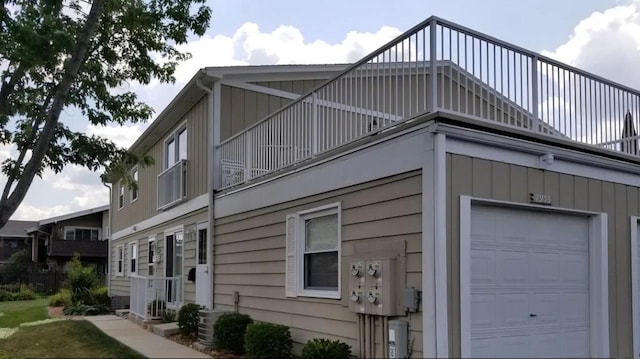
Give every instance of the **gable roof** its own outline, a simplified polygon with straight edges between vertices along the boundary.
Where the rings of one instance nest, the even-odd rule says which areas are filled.
[[[33,227],[38,225],[37,221],[10,220],[9,220],[5,226],[0,229],[0,237],[13,237],[28,238],[27,231],[28,228]]]
[[[91,214],[103,212],[109,210],[109,204],[101,206],[84,210],[63,215],[41,220],[38,222],[33,222],[37,225],[42,225],[54,223],[75,218],[85,216]]]

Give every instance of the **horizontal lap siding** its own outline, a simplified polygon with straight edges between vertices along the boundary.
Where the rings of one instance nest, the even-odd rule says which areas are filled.
[[[194,268],[196,264],[195,250],[196,246],[196,236],[195,229],[197,224],[202,222],[207,221],[207,209],[204,208],[190,214],[175,219],[158,226],[122,238],[111,243],[112,259],[111,281],[112,295],[129,295],[129,281],[128,277],[115,277],[115,270],[117,263],[115,259],[115,249],[117,245],[124,244],[125,246],[132,241],[137,241],[138,245],[138,275],[143,276],[148,276],[148,240],[150,236],[155,236],[156,252],[160,254],[161,262],[155,264],[155,272],[154,276],[165,276],[165,256],[166,252],[165,247],[164,231],[178,226],[184,226],[183,269],[182,279],[183,283],[184,303],[191,303],[195,302],[195,284],[187,280],[187,276],[190,268]],[[194,231],[192,235],[188,235],[191,230]],[[129,265],[127,262],[125,268]]]
[[[552,207],[556,207],[608,213],[609,294],[610,346],[611,357],[628,358],[632,356],[631,288],[630,267],[630,216],[639,216],[640,193],[636,187],[537,169],[451,154],[447,154],[447,190],[448,202],[447,229],[450,240],[448,248],[449,264],[449,313],[451,353],[454,357],[460,356],[460,309],[459,210],[460,195],[468,195],[482,198],[527,203],[529,193],[549,194],[552,198]]]
[[[239,292],[239,311],[250,315],[256,320],[285,324],[292,328],[292,335],[296,343],[301,344],[314,337],[322,337],[343,340],[357,350],[358,329],[357,324],[357,315],[349,311],[346,299],[338,300],[311,298],[286,298],[284,286],[285,280],[285,219],[287,214],[302,210],[340,201],[342,205],[342,232],[343,246],[348,243],[372,243],[379,241],[405,240],[407,249],[407,286],[421,287],[421,176],[418,171],[265,208],[217,219],[215,223],[215,307],[233,309],[233,291]],[[421,312],[411,316],[411,338],[415,338],[416,344],[421,344]],[[343,279],[342,295],[346,298],[348,281]],[[422,346],[415,346],[414,357],[421,357]]]

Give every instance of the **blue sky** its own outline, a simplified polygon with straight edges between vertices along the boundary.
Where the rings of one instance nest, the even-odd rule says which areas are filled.
[[[494,37],[546,55],[633,87],[640,89],[640,22],[640,0],[544,0],[534,1],[500,0],[429,0],[409,1],[353,0],[310,1],[260,0],[210,0],[213,11],[212,26],[203,38],[195,38],[183,48],[192,53],[194,58],[178,67],[176,84],[170,85],[153,83],[148,86],[133,86],[134,90],[159,113],[199,67],[210,66],[254,64],[315,63],[330,63],[355,61],[430,16],[435,15]],[[29,193],[13,219],[39,219],[106,204],[108,200],[107,190],[99,182],[99,174],[80,168],[70,167],[57,176],[47,172],[42,180],[36,179]],[[124,146],[130,145],[142,132],[148,124],[125,127],[91,127],[71,111],[67,111],[63,119],[74,128],[85,128],[88,133],[105,136]],[[10,148],[0,147],[0,159],[13,154]]]

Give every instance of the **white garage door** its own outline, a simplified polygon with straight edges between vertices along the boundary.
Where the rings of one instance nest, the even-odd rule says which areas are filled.
[[[472,206],[471,217],[471,270],[470,279],[471,309],[471,356],[476,357],[589,357],[589,268],[588,217],[486,206]]]

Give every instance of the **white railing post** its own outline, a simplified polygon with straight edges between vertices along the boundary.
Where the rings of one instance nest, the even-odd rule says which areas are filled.
[[[532,87],[532,92],[531,96],[532,100],[532,109],[531,109],[533,116],[532,123],[539,120],[538,95],[538,72],[537,68],[538,60],[536,55],[531,58],[531,65]]]
[[[318,138],[319,134],[318,127],[318,109],[317,92],[312,92],[312,129],[311,127],[312,135],[312,156],[315,156],[318,152]]]
[[[251,136],[252,130],[248,130],[244,135],[245,145],[245,171],[244,182],[246,182],[250,180],[252,176],[251,173],[252,164],[251,163],[251,158],[252,140]]]
[[[429,26],[430,28],[430,57],[431,79],[430,78],[431,92],[432,112],[436,112],[437,108],[437,68],[436,70],[437,63],[436,59],[437,55],[437,21],[434,17],[430,22]]]

